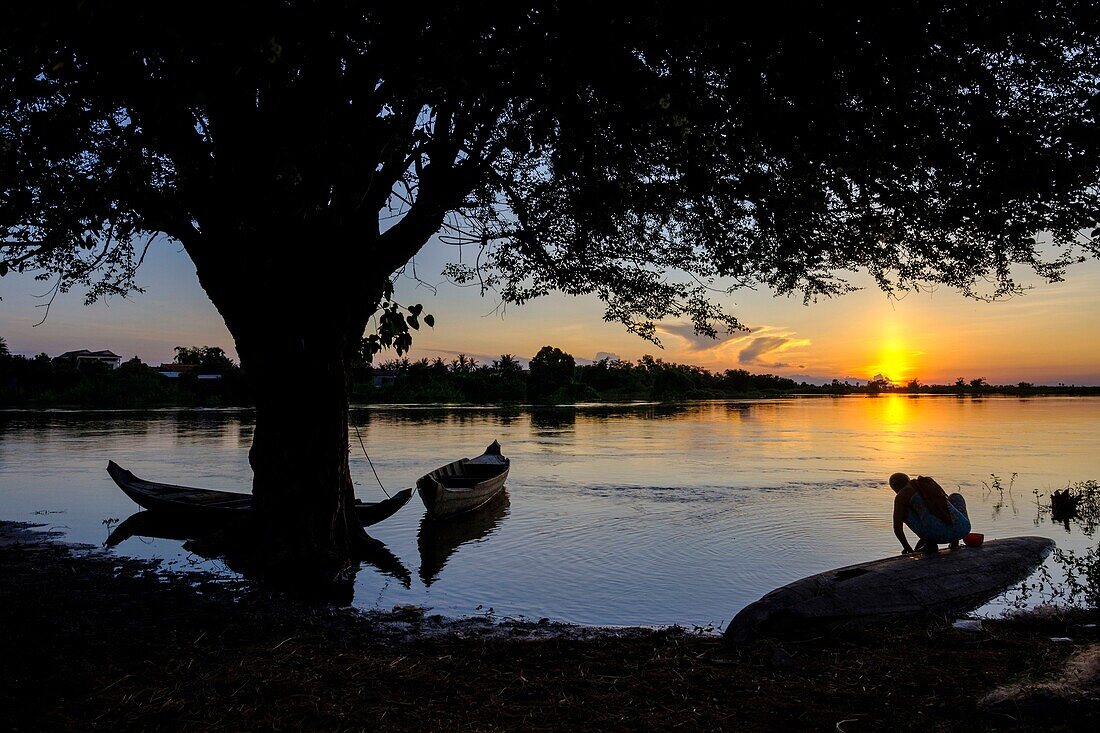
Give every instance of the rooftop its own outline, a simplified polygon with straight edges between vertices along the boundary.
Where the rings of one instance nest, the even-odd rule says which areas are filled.
[[[102,358],[121,359],[120,356],[108,350],[92,351],[85,349],[71,351],[61,354],[58,358],[78,358],[83,357]]]

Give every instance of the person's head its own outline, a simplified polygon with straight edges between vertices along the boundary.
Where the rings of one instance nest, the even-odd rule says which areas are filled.
[[[899,472],[892,474],[889,478],[889,485],[895,492],[899,492],[903,488],[910,483],[910,477],[904,473]]]

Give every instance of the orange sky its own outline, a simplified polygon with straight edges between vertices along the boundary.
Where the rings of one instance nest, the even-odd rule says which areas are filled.
[[[1090,261],[1071,269],[1065,282],[1049,284],[1020,272],[1019,281],[1033,286],[1026,295],[995,303],[970,300],[947,288],[891,300],[871,284],[862,291],[804,306],[799,297],[777,298],[767,292],[744,292],[725,305],[753,330],[716,341],[694,336],[686,323],[663,323],[659,328],[663,351],[626,332],[621,326],[602,322],[603,307],[596,298],[553,297],[494,313],[495,300],[478,298],[476,293],[444,286],[436,298],[406,279],[398,290],[401,296],[437,309],[437,329],[418,336],[414,355],[434,357],[460,352],[489,356],[505,351],[529,357],[547,343],[589,360],[607,352],[632,360],[648,352],[662,359],[702,365],[712,369],[741,368],[791,375],[868,379],[881,373],[896,381],[918,380],[928,383],[951,383],[958,377],[984,377],[994,383],[1036,382],[1051,383],[1100,384],[1100,262]],[[417,268],[422,278],[429,266]]]
[[[418,276],[438,285],[436,294],[408,277],[399,281],[398,296],[405,303],[421,302],[436,319],[436,329],[421,329],[414,344],[413,356],[450,358],[460,352],[487,359],[505,352],[528,358],[549,343],[588,361],[606,353],[633,360],[648,352],[666,360],[696,364],[715,369],[737,368],[795,376],[867,379],[881,373],[899,382],[915,378],[928,383],[951,383],[958,377],[982,377],[996,383],[1100,384],[1100,263],[1093,261],[1072,268],[1064,283],[1046,284],[1025,276],[1020,279],[1036,286],[1027,295],[999,303],[973,302],[945,288],[892,301],[872,287],[843,297],[803,306],[799,298],[776,298],[766,292],[744,292],[725,305],[754,330],[715,342],[694,337],[688,324],[674,322],[660,325],[664,351],[602,320],[603,309],[597,299],[550,296],[520,307],[497,308],[496,300],[478,297],[476,290],[444,284],[438,274],[444,254],[430,246],[417,259]],[[79,292],[60,297],[44,325],[32,327],[43,315],[35,295],[46,289],[42,283],[10,275],[0,281],[0,332],[14,353],[58,353],[75,348],[107,348],[127,357],[137,354],[150,364],[172,359],[174,345],[220,345],[232,351],[232,342],[221,320],[198,285],[193,266],[175,244],[157,242],[138,278],[147,293],[84,308]]]

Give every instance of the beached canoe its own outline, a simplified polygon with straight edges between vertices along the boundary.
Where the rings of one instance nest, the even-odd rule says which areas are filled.
[[[730,644],[741,644],[760,636],[779,636],[810,633],[837,626],[860,625],[892,618],[968,611],[995,597],[1013,584],[1027,577],[1051,551],[1055,543],[1043,537],[1016,537],[990,541],[977,548],[963,547],[931,554],[917,553],[853,565],[804,578],[770,592],[738,613],[726,629],[723,639]]]
[[[501,455],[499,442],[494,441],[481,456],[471,459],[461,459],[445,465],[421,477],[417,482],[417,488],[430,518],[439,519],[451,517],[475,510],[485,505],[503,489],[510,467],[510,461]]]
[[[189,519],[230,519],[240,516],[252,509],[252,497],[248,494],[188,487],[148,481],[139,478],[110,460],[106,470],[123,492],[140,506],[151,511]],[[356,512],[362,525],[369,526],[382,521],[392,515],[408,502],[412,494],[412,489],[406,489],[396,493],[393,497],[374,503],[356,503]]]

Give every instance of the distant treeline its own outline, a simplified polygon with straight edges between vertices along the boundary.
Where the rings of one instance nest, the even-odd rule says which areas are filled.
[[[177,363],[195,366],[192,372],[169,378],[135,357],[114,369],[104,363],[84,362],[78,364],[66,359],[52,358],[45,353],[32,357],[10,354],[0,338],[0,407],[74,407],[107,408],[248,406],[252,401],[246,378],[240,369],[217,347],[177,347]],[[218,377],[200,379],[199,373]]]
[[[365,365],[358,369],[353,397],[362,402],[441,402],[487,404],[513,402],[561,404],[588,401],[652,400],[657,401],[777,396],[787,394],[836,394],[925,393],[965,395],[1100,395],[1100,387],[1042,386],[1024,383],[1013,385],[989,385],[984,378],[960,379],[951,385],[927,385],[914,380],[901,387],[882,379],[859,383],[836,380],[822,386],[771,374],[754,374],[740,368],[714,372],[698,366],[666,362],[648,355],[634,362],[607,358],[588,365],[578,365],[572,355],[547,345],[531,360],[529,370],[524,371],[515,356],[505,354],[488,364],[478,364],[475,360],[462,355],[448,362],[441,359],[412,361],[407,359],[389,361],[372,370]]]
[[[353,398],[366,402],[439,402],[484,404],[528,402],[538,404],[562,404],[596,401],[712,399],[734,396],[765,396],[820,389],[771,374],[752,374],[743,370],[730,370],[717,374],[697,366],[669,363],[646,355],[636,362],[605,359],[589,365],[577,365],[573,356],[557,348],[546,346],[541,349],[525,370],[514,356],[506,354],[486,365],[462,355],[447,363],[441,359],[412,361],[407,359],[386,362],[374,370],[365,370],[354,381]]]
[[[493,404],[510,403],[563,404],[591,401],[665,401],[777,396],[788,394],[835,394],[924,393],[970,395],[1100,395],[1100,387],[1016,385],[988,385],[984,379],[958,380],[953,385],[927,385],[914,380],[902,387],[880,379],[860,384],[835,380],[830,384],[817,385],[771,374],[754,374],[740,368],[715,372],[696,366],[667,362],[647,355],[634,362],[609,358],[579,366],[572,355],[547,345],[532,359],[526,371],[516,357],[506,354],[485,365],[463,355],[449,361],[400,359],[373,366],[363,357],[351,369],[352,400],[363,403],[452,403]],[[114,369],[100,363],[75,363],[43,354],[33,357],[11,355],[0,338],[0,407],[79,407],[106,408],[247,406],[253,404],[245,373],[217,347],[177,347],[176,363],[182,368],[178,376],[171,378],[135,358]],[[298,375],[287,373],[288,389],[293,389]]]

